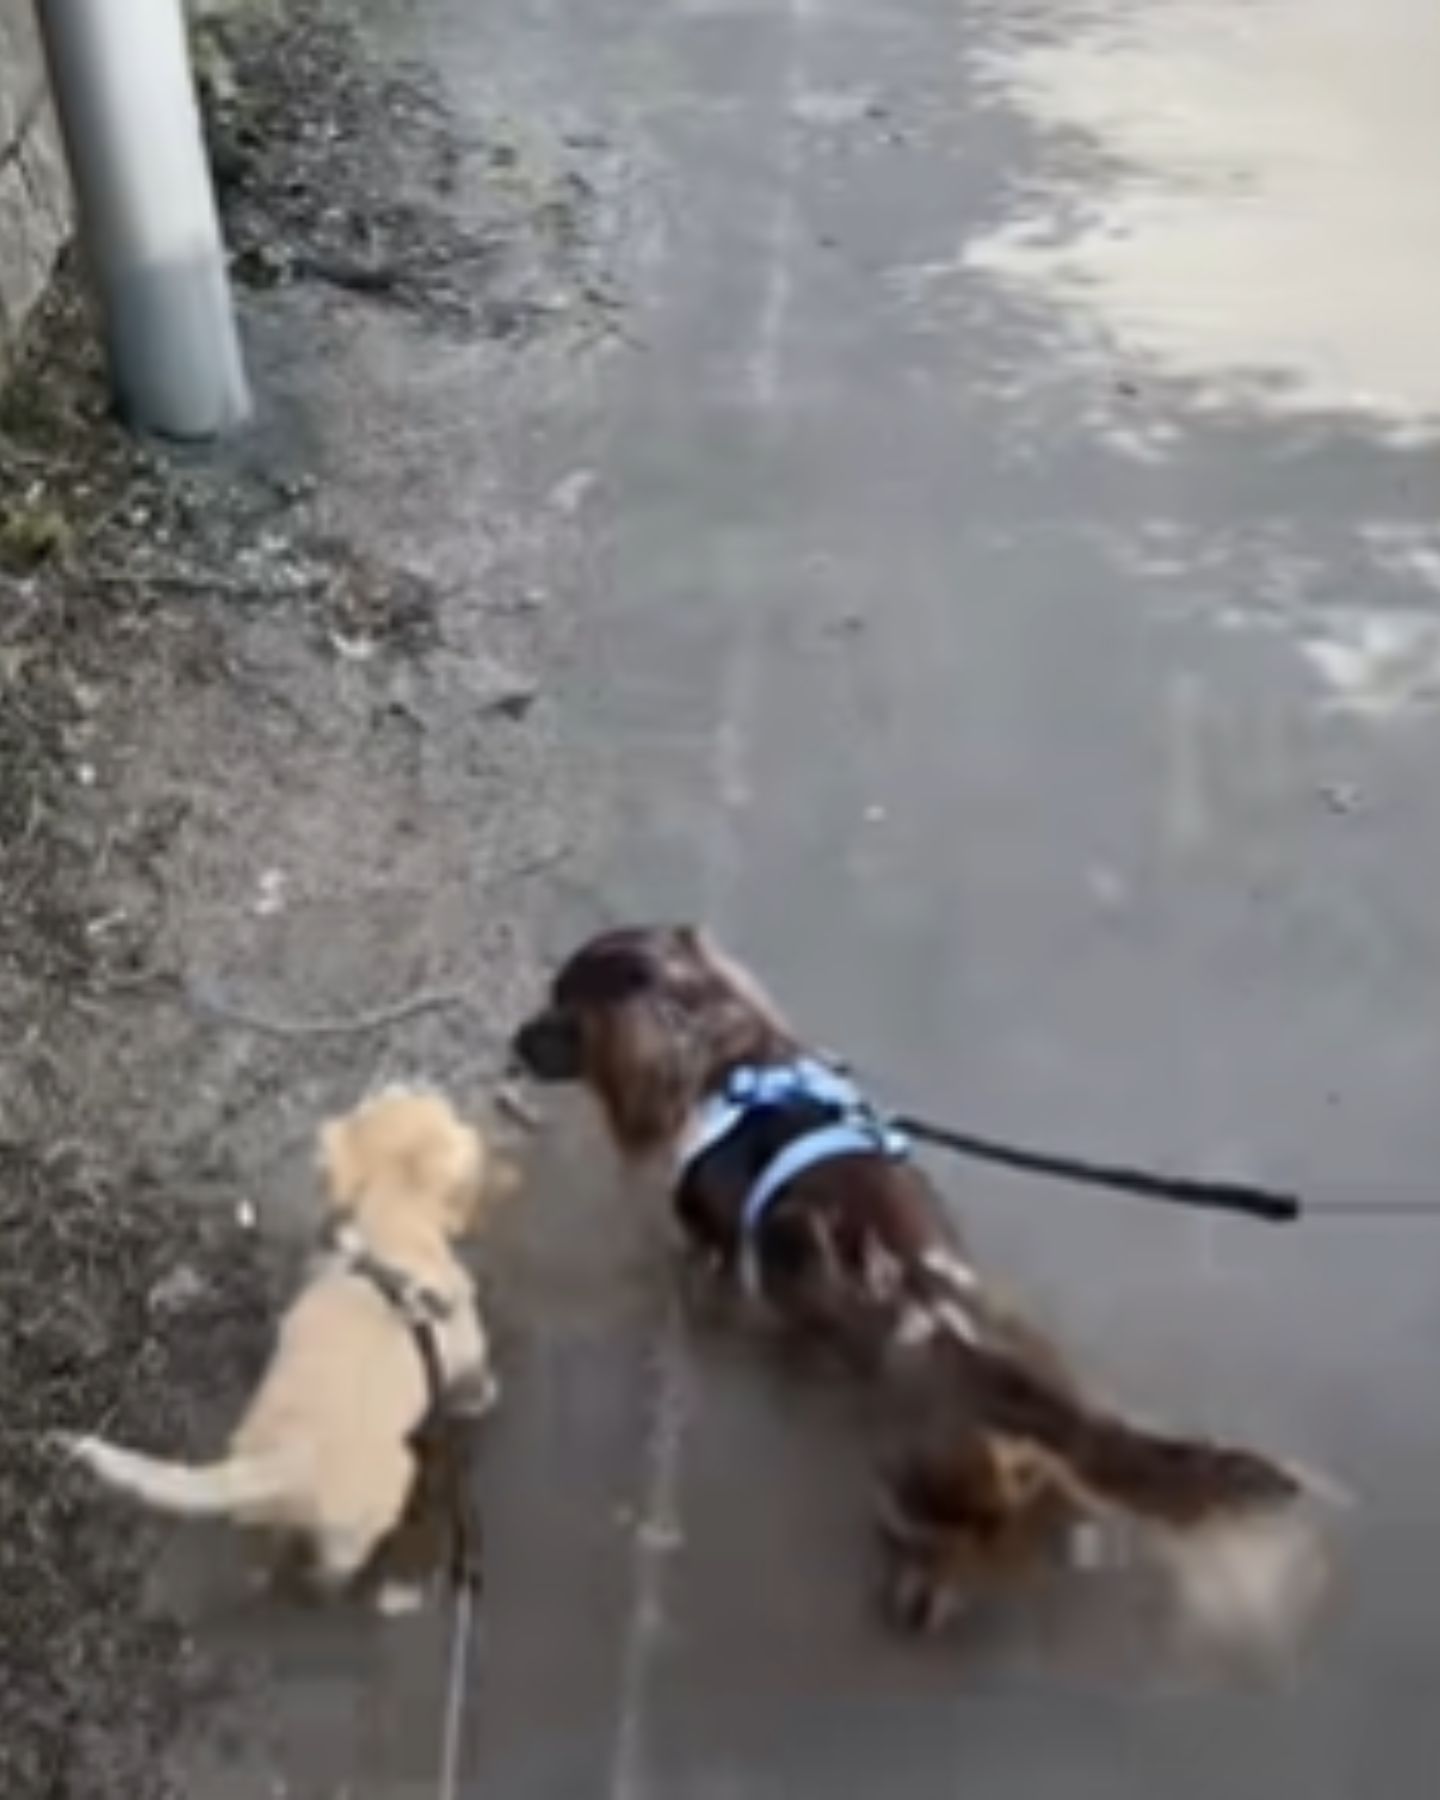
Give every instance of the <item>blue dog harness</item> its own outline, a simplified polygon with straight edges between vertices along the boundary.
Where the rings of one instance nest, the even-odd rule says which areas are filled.
[[[705,1102],[680,1150],[675,1178],[679,1184],[700,1159],[727,1138],[758,1110],[781,1110],[798,1102],[823,1106],[832,1117],[803,1131],[771,1159],[747,1193],[741,1216],[742,1263],[747,1286],[757,1287],[753,1243],[771,1205],[785,1187],[812,1168],[837,1157],[860,1154],[902,1161],[910,1155],[910,1140],[887,1122],[845,1072],[812,1056],[777,1065],[742,1065],[731,1071],[722,1089]]]

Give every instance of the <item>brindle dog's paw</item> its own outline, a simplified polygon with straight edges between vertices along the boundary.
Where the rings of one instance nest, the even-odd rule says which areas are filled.
[[[733,1272],[719,1253],[686,1243],[678,1255],[678,1289],[682,1306],[691,1323],[698,1328],[723,1329],[734,1323],[738,1309]]]
[[[951,1628],[970,1608],[973,1597],[967,1589],[948,1579],[926,1562],[901,1558],[893,1561],[886,1575],[883,1592],[883,1611],[892,1628],[911,1636],[932,1636]]]

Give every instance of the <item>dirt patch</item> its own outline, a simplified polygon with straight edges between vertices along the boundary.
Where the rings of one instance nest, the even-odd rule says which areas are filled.
[[[353,26],[318,6],[292,7],[278,26],[246,13],[215,19],[204,28],[199,61],[206,86],[209,142],[237,278],[261,288],[308,280],[416,314],[443,327],[504,338],[524,337],[583,313],[596,333],[618,327],[619,303],[587,257],[587,223],[596,192],[579,168],[536,168],[505,135],[462,140],[426,71],[380,67],[365,55]],[[474,194],[473,170],[483,171],[483,207],[459,223],[452,203],[463,180]],[[363,160],[352,154],[356,141],[369,147]]]
[[[220,1212],[177,1210],[171,1197],[139,1180],[117,1189],[61,1147],[48,1156],[13,1144],[0,1149],[0,1366],[4,1371],[4,1453],[0,1460],[0,1601],[6,1622],[0,1685],[0,1791],[12,1796],[146,1796],[159,1792],[155,1751],[186,1716],[222,1697],[242,1671],[218,1658],[145,1598],[148,1573],[165,1527],[108,1498],[42,1448],[42,1434],[57,1428],[101,1428],[137,1442],[152,1438],[161,1419],[170,1443],[198,1445],[215,1406],[233,1404],[256,1371],[266,1336],[271,1281],[258,1240]]]
[[[425,1073],[477,1104],[496,1069],[506,1027],[534,988],[524,920],[528,885],[573,849],[554,795],[540,668],[546,621],[526,566],[551,517],[510,518],[504,492],[492,493],[493,568],[411,559],[391,513],[415,503],[346,468],[347,428],[329,430],[288,393],[286,418],[220,453],[176,457],[130,440],[109,420],[92,319],[69,270],[62,273],[0,408],[0,1002],[10,1053],[0,1061],[0,1410],[7,1444],[0,1479],[0,1788],[9,1800],[145,1800],[167,1793],[166,1747],[181,1721],[192,1734],[210,1702],[254,1681],[247,1661],[161,1604],[150,1574],[163,1533],[58,1470],[37,1436],[48,1427],[102,1428],[177,1453],[214,1448],[253,1373],[274,1316],[275,1267],[291,1270],[308,1223],[310,1142],[316,1119],[387,1074]],[[515,371],[563,337],[567,354],[609,331],[612,311],[587,242],[585,182],[458,139],[424,82],[379,69],[320,8],[299,6],[278,25],[228,28],[209,78],[228,229],[250,274],[246,329],[356,406],[370,370],[366,320],[383,321],[383,353],[403,366],[412,341],[476,342]]]
[[[315,531],[305,510],[316,484],[307,476],[186,466],[123,435],[109,420],[86,302],[68,271],[58,281],[22,369],[0,407],[0,730],[5,779],[0,797],[0,987],[12,1018],[46,994],[81,1007],[174,978],[162,950],[164,862],[197,803],[199,782],[136,783],[122,765],[148,725],[169,713],[177,724],[203,694],[221,707],[279,701],[252,665],[252,648],[265,629],[281,632],[298,656],[366,661],[420,657],[438,644],[437,594],[424,579]]]

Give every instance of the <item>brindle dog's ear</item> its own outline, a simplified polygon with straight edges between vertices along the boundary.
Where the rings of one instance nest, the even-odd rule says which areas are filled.
[[[721,946],[704,926],[684,928],[682,935],[697,961],[726,990],[728,998],[745,1009],[770,1030],[783,1038],[791,1035],[790,1027],[779,1006],[754,974]]]
[[[561,1008],[607,1007],[620,1004],[641,994],[656,984],[656,971],[649,955],[628,944],[594,949],[578,957],[562,974],[556,985],[555,1000]]]
[[[641,995],[607,1011],[594,1041],[593,1078],[619,1144],[632,1155],[645,1155],[677,1136],[693,1103],[696,1078],[692,1046],[683,1021],[662,997]]]

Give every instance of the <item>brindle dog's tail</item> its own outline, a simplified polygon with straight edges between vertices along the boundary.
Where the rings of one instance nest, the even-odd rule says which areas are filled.
[[[1140,1528],[1146,1547],[1170,1571],[1183,1622],[1213,1642],[1273,1645],[1294,1640],[1324,1589],[1326,1569],[1319,1535],[1303,1501],[1309,1496],[1338,1497],[1322,1481],[1250,1450],[1157,1431],[1093,1403],[1013,1357],[954,1342],[952,1352],[963,1365],[964,1415],[987,1445],[985,1491],[994,1490],[1007,1514],[1034,1507],[1048,1492],[1082,1515],[1128,1519]],[[932,1442],[931,1449],[897,1473],[890,1489],[891,1520],[902,1538],[934,1544],[955,1533],[974,1536],[975,1498],[981,1490],[965,1457],[948,1454]]]
[[[990,1357],[979,1353],[979,1411],[989,1430],[1005,1439],[1031,1445],[1078,1501],[1095,1508],[1117,1509],[1162,1527],[1187,1530],[1218,1516],[1285,1506],[1299,1499],[1306,1489],[1301,1477],[1289,1467],[1246,1449],[1159,1432],[1083,1402],[1006,1357]]]

